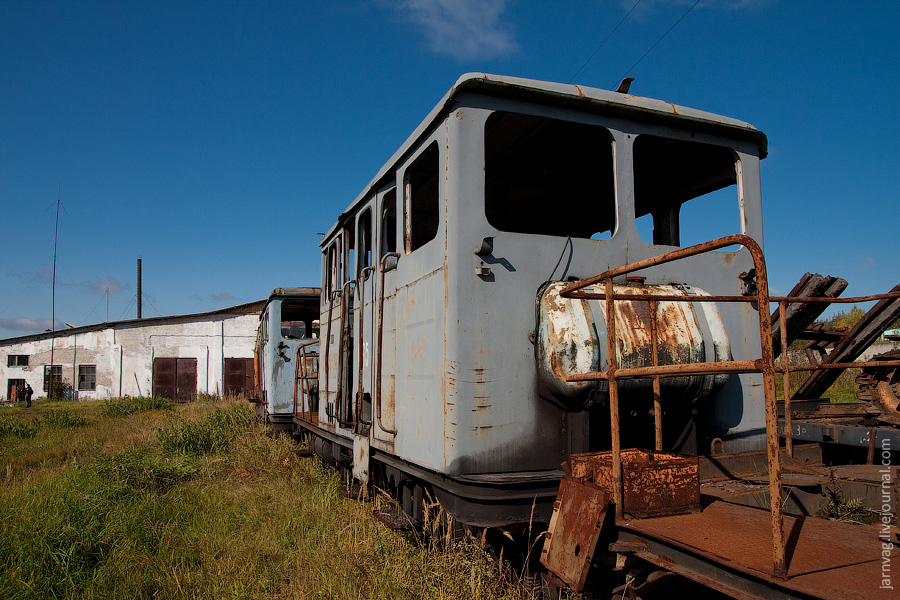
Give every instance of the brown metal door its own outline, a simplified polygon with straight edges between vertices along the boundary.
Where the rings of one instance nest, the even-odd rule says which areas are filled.
[[[153,396],[174,399],[176,395],[176,372],[177,358],[155,358],[153,364]]]
[[[253,387],[253,373],[254,371],[252,358],[225,358],[225,364],[224,391],[225,395],[250,395]]]
[[[177,386],[175,399],[178,401],[190,401],[196,398],[197,390],[197,359],[193,358],[179,358],[177,361],[176,374]]]
[[[153,369],[153,395],[180,401],[189,401],[195,398],[197,391],[197,358],[155,358]]]

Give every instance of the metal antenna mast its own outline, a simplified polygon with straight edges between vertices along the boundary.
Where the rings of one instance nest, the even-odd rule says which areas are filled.
[[[50,370],[48,378],[48,398],[53,401],[53,372],[55,341],[55,286],[56,268],[57,248],[58,230],[60,202],[61,192],[58,192],[55,229],[52,280],[51,327],[51,351]]]

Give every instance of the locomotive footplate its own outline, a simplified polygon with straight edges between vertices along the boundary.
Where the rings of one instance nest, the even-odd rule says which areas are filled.
[[[832,600],[896,599],[896,591],[883,586],[882,572],[883,560],[882,543],[899,543],[895,532],[889,541],[883,540],[881,527],[854,525],[814,518],[784,516],[788,579],[772,577],[772,546],[770,513],[766,510],[714,501],[701,512],[628,521],[618,527],[617,544],[631,543],[635,556],[735,597],[757,596],[767,598],[816,598]]]

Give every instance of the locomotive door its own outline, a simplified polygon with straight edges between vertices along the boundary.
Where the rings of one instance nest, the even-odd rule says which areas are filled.
[[[325,279],[323,289],[323,304],[320,331],[324,336],[324,357],[322,373],[323,379],[322,393],[325,414],[329,423],[339,420],[340,403],[342,392],[342,358],[344,347],[344,338],[343,333],[345,321],[344,311],[347,303],[343,299],[344,286],[341,238],[328,244],[325,255]]]
[[[373,378],[372,360],[375,338],[375,292],[376,268],[372,265],[373,257],[373,206],[361,210],[356,226],[357,240],[355,253],[356,267],[356,301],[354,329],[358,334],[353,362],[355,369],[356,390],[353,395],[355,422],[353,432],[353,477],[362,482],[368,482],[369,456],[369,446],[372,418],[372,400]]]
[[[374,366],[373,437],[391,444],[396,433],[395,416],[395,378],[397,347],[396,349],[397,274],[395,269],[400,256],[397,250],[397,201],[396,186],[379,195],[378,258],[374,265],[377,278],[375,299]]]

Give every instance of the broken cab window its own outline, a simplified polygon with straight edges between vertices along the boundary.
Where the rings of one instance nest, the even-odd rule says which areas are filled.
[[[604,127],[514,113],[495,112],[487,120],[485,127],[485,211],[488,222],[498,230],[511,232],[598,239],[608,239],[615,230],[616,214],[612,136]]]
[[[635,209],[638,231],[644,241],[657,245],[688,246],[740,232],[740,211],[737,184],[736,155],[730,148],[710,144],[641,134],[634,142],[633,151]]]
[[[281,323],[280,327],[282,337],[286,339],[301,339],[314,337],[314,332],[317,328],[318,310],[318,304],[310,299],[300,299],[296,300],[286,300],[281,303]]]
[[[436,141],[427,148],[407,170],[405,179],[406,201],[406,249],[409,254],[436,237],[439,223],[439,153]]]
[[[357,229],[358,234],[357,275],[357,280],[362,281],[364,277],[362,273],[363,269],[372,266],[372,244],[371,209],[366,209],[359,218]]]

